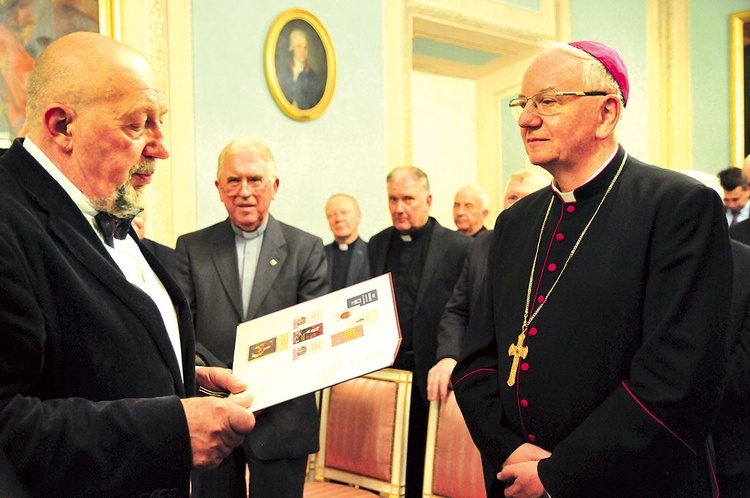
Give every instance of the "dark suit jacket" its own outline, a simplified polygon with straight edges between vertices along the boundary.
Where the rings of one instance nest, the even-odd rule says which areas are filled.
[[[4,340],[0,353],[0,459],[5,458],[20,482],[33,496],[137,496],[169,491],[187,493],[192,460],[188,429],[180,398],[194,392],[194,343],[187,304],[177,285],[148,252],[144,253],[174,302],[180,325],[183,371],[179,367],[157,306],[147,295],[127,281],[82,213],[58,183],[16,142],[0,161],[0,331]]]
[[[722,474],[750,473],[750,278],[750,247],[733,240],[732,244],[734,267],[733,290],[729,330],[729,338],[730,353],[724,395],[718,417],[712,432],[715,446],[718,471]]]
[[[161,264],[167,272],[172,273],[174,265],[174,260],[175,250],[170,247],[149,239],[144,238],[139,242],[152,253]]]
[[[345,281],[345,287],[361,282],[370,278],[370,270],[368,256],[368,243],[358,237],[349,249],[352,253]],[[325,253],[328,263],[328,275],[329,283],[333,281],[333,267],[332,260],[334,252],[334,246],[336,242],[324,246]]]
[[[445,305],[449,298],[460,273],[469,248],[473,239],[462,234],[445,228],[435,221],[429,244],[415,303],[413,322],[413,336],[415,367],[415,381],[421,395],[426,403],[427,372],[434,365],[437,344],[438,324]],[[371,237],[368,248],[372,277],[385,273],[386,257],[395,228],[390,227]]]
[[[750,245],[750,219],[742,221],[729,228],[729,233],[731,238],[740,242],[746,245]]]
[[[493,231],[486,229],[474,235],[474,241],[470,247],[461,272],[455,285],[451,296],[446,305],[440,320],[437,342],[436,362],[444,358],[452,358],[458,360],[465,331],[468,325],[471,311],[476,309],[479,296],[487,269],[487,260]]]
[[[243,321],[240,283],[234,233],[228,219],[210,227],[179,237],[176,244],[175,277],[184,291],[193,312],[196,334],[196,352],[210,365],[231,367],[237,325]],[[256,318],[328,293],[327,266],[321,239],[303,231],[278,221],[270,215],[264,236],[250,300],[247,319]],[[309,394],[266,409],[257,418],[255,429],[245,437],[245,442],[260,460],[297,457],[318,451],[318,415],[314,395]]]

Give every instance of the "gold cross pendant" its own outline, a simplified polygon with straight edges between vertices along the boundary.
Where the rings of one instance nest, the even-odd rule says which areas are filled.
[[[509,375],[507,382],[507,385],[512,387],[515,383],[518,366],[521,358],[526,359],[528,352],[528,347],[523,345],[526,336],[524,332],[523,332],[518,335],[518,339],[516,344],[512,344],[509,346],[508,355],[513,356],[513,360]]]

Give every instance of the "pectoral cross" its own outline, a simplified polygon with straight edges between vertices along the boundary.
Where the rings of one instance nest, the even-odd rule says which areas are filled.
[[[528,353],[528,347],[523,345],[525,338],[525,332],[522,331],[518,336],[517,343],[509,345],[508,355],[514,357],[507,382],[507,385],[512,387],[516,381],[516,376],[520,358],[525,359]]]

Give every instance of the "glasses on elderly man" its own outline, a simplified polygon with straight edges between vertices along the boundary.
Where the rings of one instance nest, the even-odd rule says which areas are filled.
[[[563,104],[560,101],[559,97],[564,96],[603,96],[608,95],[608,92],[600,91],[557,91],[553,89],[547,89],[528,97],[522,96],[517,97],[510,100],[509,105],[515,118],[518,119],[529,101],[534,105],[536,112],[540,115],[549,116],[554,115],[560,112]]]
[[[241,179],[237,178],[228,178],[224,184],[220,184],[220,187],[225,194],[232,196],[240,194],[246,188],[250,195],[253,195],[262,193],[273,183],[273,178],[270,178],[266,181],[259,179],[249,179],[245,178]]]

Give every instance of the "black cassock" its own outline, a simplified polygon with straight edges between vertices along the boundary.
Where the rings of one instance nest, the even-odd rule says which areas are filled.
[[[627,156],[621,147],[604,170],[573,192],[574,198],[565,201],[549,187],[528,196],[498,217],[481,304],[471,318],[462,356],[452,376],[458,401],[491,477],[497,474],[506,458],[521,444],[529,442],[552,452],[552,457],[539,462],[539,475],[551,497],[703,497],[711,495],[705,440],[721,399],[721,381],[726,361],[725,332],[730,301],[732,272],[731,254],[721,198],[713,190],[684,175],[647,165]],[[542,305],[528,327],[522,346],[528,348],[525,358],[518,357],[516,375],[510,375],[522,327],[527,298],[531,307],[530,317]],[[529,281],[534,257],[538,252],[530,294]],[[611,184],[621,166],[620,176]]]

